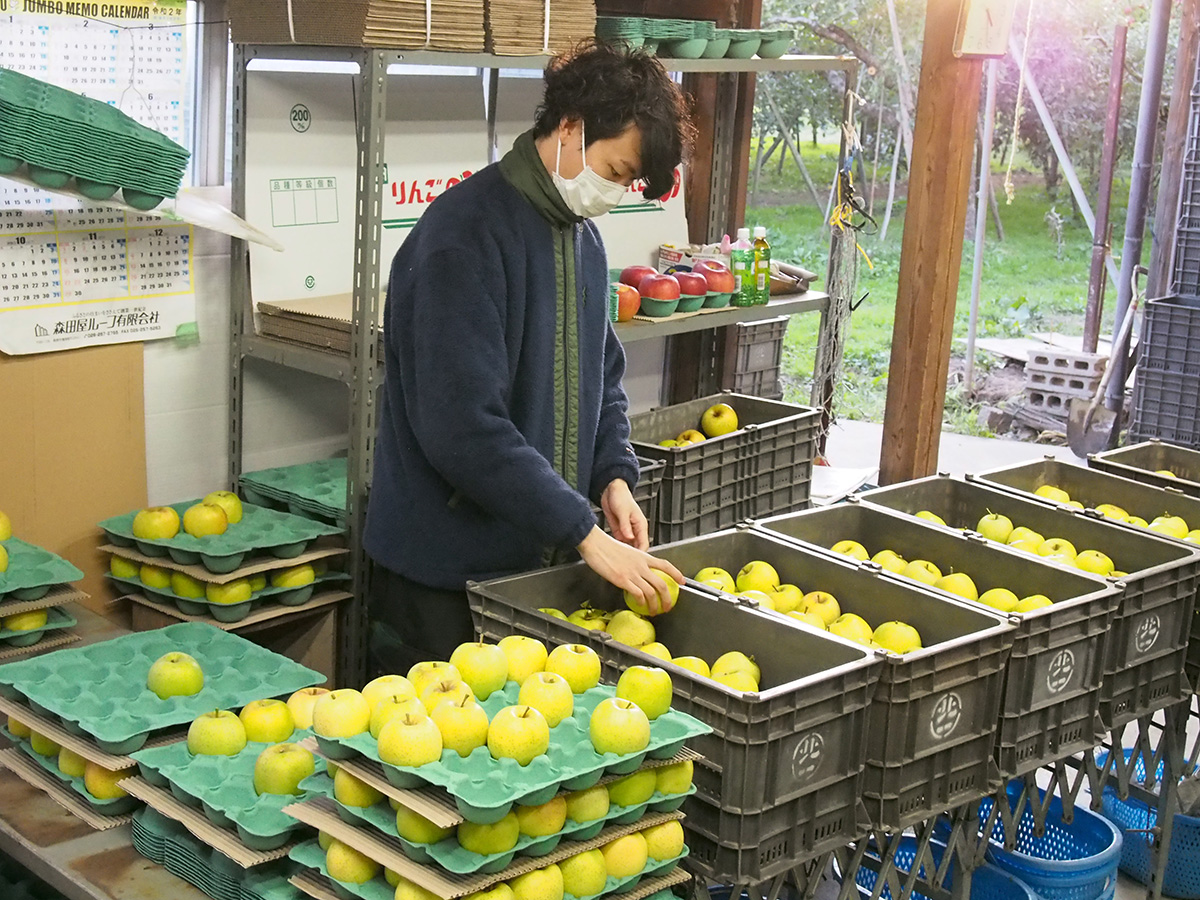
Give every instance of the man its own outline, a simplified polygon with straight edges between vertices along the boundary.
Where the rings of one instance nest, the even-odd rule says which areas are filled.
[[[568,558],[572,550],[608,582],[642,597],[654,611],[670,609],[666,585],[654,569],[683,580],[675,566],[649,555],[646,519],[630,495],[639,469],[629,442],[623,351],[608,319],[608,268],[601,238],[589,219],[613,209],[636,178],[645,179],[648,199],[668,193],[691,131],[683,95],[652,55],[592,43],[550,62],[535,123],[502,159],[441,195],[428,209],[394,258],[385,309],[386,369],[364,546],[375,563],[371,603],[373,664],[380,670],[405,672],[416,661],[448,658],[455,645],[474,639],[464,583],[527,570]],[[597,528],[589,500],[601,506],[614,538]]]

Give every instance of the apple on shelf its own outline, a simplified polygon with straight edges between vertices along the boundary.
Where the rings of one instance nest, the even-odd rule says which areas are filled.
[[[618,294],[618,322],[626,322],[630,320],[639,312],[641,304],[641,295],[635,287],[622,283],[617,283],[616,287]]]
[[[641,299],[642,314],[653,317],[665,317],[675,313],[679,305],[681,294],[679,282],[672,274],[646,274],[637,286]]]

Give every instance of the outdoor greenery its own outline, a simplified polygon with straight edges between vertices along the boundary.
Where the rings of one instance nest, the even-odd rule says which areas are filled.
[[[1026,94],[1013,173],[1015,201],[1008,206],[999,183],[1008,167],[1018,80],[1018,62],[1009,57],[1000,64],[995,140],[991,157],[1006,240],[1000,243],[990,220],[985,247],[978,335],[1016,337],[1035,331],[1081,332],[1092,243],[1043,127]],[[1113,35],[1118,23],[1129,27],[1124,100],[1118,132],[1119,154],[1112,215],[1115,249],[1120,250],[1148,16],[1148,3],[1113,4],[1110,0],[1066,0],[1052,4],[1036,1],[1029,39],[1029,64],[1094,208]],[[830,239],[824,209],[836,165],[844,83],[840,72],[826,75],[780,74],[761,77],[750,163],[753,174],[760,140],[764,149],[773,146],[783,120],[798,144],[820,203],[783,146],[766,162],[751,191],[745,224],[767,226],[776,258],[795,260],[824,275]],[[764,22],[794,23],[799,53],[853,53],[863,62],[856,91],[865,103],[857,121],[862,147],[855,175],[858,194],[867,195],[878,158],[873,210],[882,223],[898,126],[900,67],[895,56],[886,0],[764,0]],[[882,421],[900,260],[907,173],[901,152],[896,203],[886,238],[864,231],[858,240],[875,268],[860,264],[858,294],[871,293],[852,318],[836,415]],[[945,425],[959,431],[978,433],[976,397],[955,386],[967,335],[973,254],[973,221],[967,222]],[[794,318],[785,344],[784,367],[789,399],[807,400],[818,324],[815,315]],[[913,95],[919,78],[924,2],[894,1]],[[1013,33],[1019,46],[1024,46],[1028,2],[1020,2]],[[1173,32],[1168,55],[1162,122],[1170,93],[1175,42]],[[993,358],[977,356],[977,386]],[[781,115],[777,118],[765,101],[768,91]],[[1111,309],[1115,291],[1110,285],[1107,306]],[[1150,257],[1148,239],[1141,258]]]

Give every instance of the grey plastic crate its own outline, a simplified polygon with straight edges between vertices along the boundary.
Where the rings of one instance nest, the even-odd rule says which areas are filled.
[[[1175,489],[1192,497],[1200,497],[1200,451],[1156,440],[1151,440],[1089,456],[1087,465],[1098,470],[1158,487]],[[1175,473],[1175,478],[1155,474],[1163,469]]]
[[[1021,616],[1006,668],[994,753],[1002,778],[1020,776],[1053,760],[1094,747],[1106,636],[1122,592],[1103,579],[1042,562],[984,540],[981,536],[950,532],[893,511],[864,504],[853,498],[847,503],[756,522],[762,530],[827,553],[840,540],[856,540],[872,553],[889,548],[908,560],[924,558],[944,572],[963,572],[972,577],[980,593],[995,587],[1006,587],[1021,597],[1042,593],[1056,601],[1053,606]]]
[[[631,416],[631,439],[637,454],[666,463],[659,494],[656,543],[664,543],[728,528],[749,517],[807,506],[810,496],[812,469],[820,412],[806,407],[727,392]],[[738,431],[683,448],[661,448],[657,443],[699,426],[701,416],[711,405],[724,402],[733,407],[739,416]]]
[[[1138,369],[1160,372],[1200,375],[1200,301],[1181,297],[1166,297],[1147,301],[1143,327],[1138,346]]]
[[[992,758],[1005,661],[1015,636],[1015,624],[994,611],[929,590],[916,583],[888,577],[843,558],[813,551],[753,528],[744,527],[734,531],[692,539],[656,549],[656,554],[669,560],[690,577],[706,566],[719,566],[733,573],[754,559],[773,565],[783,582],[796,584],[803,590],[825,589],[837,597],[844,612],[858,613],[874,625],[899,618],[908,622],[920,632],[926,648],[901,657],[888,655],[870,709],[863,797],[872,824],[896,829],[982,795],[999,777]],[[899,785],[911,782],[914,766],[928,779],[925,795],[944,805],[924,806],[913,796],[900,797]],[[932,728],[932,717],[950,707],[954,714]],[[941,764],[931,771],[925,758],[937,756]],[[718,596],[716,589],[700,586]]]
[[[1182,220],[1176,231],[1175,245],[1172,266],[1172,290],[1180,296],[1189,297],[1200,297],[1200,223],[1193,225],[1182,224],[1196,220],[1188,218]]]
[[[1107,641],[1099,711],[1105,729],[1120,727],[1136,718],[1187,698],[1190,691],[1183,669],[1200,566],[1200,554],[1177,542],[1105,521],[1102,516],[1066,508],[979,483],[940,475],[862,493],[861,500],[911,514],[927,509],[941,516],[951,528],[973,528],[988,511],[1007,515],[1015,524],[1029,527],[1046,537],[1064,537],[1077,547],[1101,550],[1119,565],[1128,566],[1124,591]]]
[[[782,400],[783,394],[779,368],[741,373],[733,373],[731,389],[741,394],[776,400]]]
[[[719,774],[721,808],[731,815],[755,813],[847,779],[857,784],[862,770],[868,705],[883,667],[882,659],[868,650],[838,638],[781,623],[779,618],[685,586],[675,610],[654,620],[659,639],[677,656],[696,655],[710,662],[731,649],[753,655],[762,670],[764,690],[757,694],[739,693],[591,631],[536,611],[540,607],[556,607],[568,613],[586,600],[597,609],[625,609],[620,592],[581,563],[467,586],[476,630],[489,639],[519,632],[552,643],[585,643],[601,654],[605,680],[614,681],[629,664],[662,665],[672,675],[675,707],[708,723],[715,731],[690,744]]]
[[[1065,464],[1060,461],[1048,459],[1043,461],[980,473],[978,479],[1007,489],[1030,492],[1047,483],[1061,487],[1073,498],[1090,507],[1103,503],[1112,503],[1148,521],[1159,515],[1167,514],[1176,515],[1200,529],[1200,499],[1184,494],[1173,486],[1162,488],[1094,469]],[[1194,687],[1200,672],[1200,619],[1193,600],[1188,659],[1185,671]],[[1199,549],[1193,543],[1159,535],[1165,540],[1175,541],[1187,549]],[[1137,533],[1145,533],[1144,529],[1132,525],[1116,523]]]
[[[657,517],[658,495],[663,473],[666,467],[664,462],[639,457],[639,478],[632,492],[632,497],[647,518],[649,535],[654,536]],[[603,530],[610,531],[602,511],[599,507],[593,506],[598,522]]]
[[[782,356],[782,348],[790,320],[788,315],[756,322],[735,324],[736,358],[734,372],[739,373],[757,372],[779,368]]]
[[[848,779],[756,814],[733,817],[722,812],[716,804],[705,800],[703,787],[697,781],[697,792],[683,807],[686,817],[683,823],[690,853],[688,862],[713,881],[725,884],[759,883],[789,872],[800,860],[847,845],[844,835],[853,832],[855,840],[865,837],[869,829],[865,808],[857,796],[858,780]]]
[[[1132,401],[1133,409],[1129,432],[1130,440],[1139,441],[1155,438],[1192,447],[1200,447],[1200,375],[1188,375],[1177,373],[1167,373],[1139,368],[1136,374]]]

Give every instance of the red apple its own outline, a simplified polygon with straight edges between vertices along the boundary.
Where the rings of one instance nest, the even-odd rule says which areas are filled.
[[[681,294],[692,296],[698,296],[707,294],[708,290],[708,284],[704,275],[699,273],[682,271],[675,274]]]
[[[693,271],[702,274],[708,283],[708,290],[714,293],[730,293],[734,291],[736,282],[732,273],[724,264],[716,260],[701,260],[693,267]]]
[[[671,274],[651,274],[643,277],[638,286],[638,290],[641,296],[661,300],[678,300],[681,294],[679,281]]]
[[[637,288],[644,276],[657,274],[657,270],[650,266],[644,265],[633,265],[623,269],[618,280],[622,283],[632,287]]]
[[[618,322],[629,321],[639,311],[641,300],[639,292],[634,287],[624,284],[617,284],[618,296]]]

